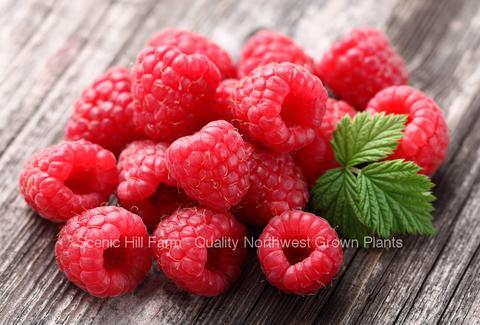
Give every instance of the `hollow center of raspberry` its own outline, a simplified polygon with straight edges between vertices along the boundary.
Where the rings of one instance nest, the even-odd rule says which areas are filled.
[[[303,246],[305,245],[287,245],[283,247],[282,248],[283,252],[289,263],[291,265],[301,262],[307,258],[311,253],[311,249],[308,247]]]
[[[313,106],[315,105],[313,101],[293,95],[294,94],[289,94],[284,100],[281,111],[281,116],[283,120],[288,127],[291,127],[300,125],[309,124],[309,120],[312,116],[311,111]]]
[[[212,247],[207,249],[207,261],[205,267],[207,269],[211,271],[217,271],[221,268],[220,261],[221,257],[225,252],[228,249],[224,248],[216,248]]]
[[[82,169],[78,168],[73,170],[67,179],[65,180],[64,185],[70,189],[76,194],[85,194],[90,193],[95,191],[95,181],[96,177],[93,169]]]
[[[124,247],[125,246],[121,243],[116,247],[110,247],[105,250],[103,254],[104,262],[104,266],[107,271],[121,268],[125,265],[127,258],[128,252],[128,248]]]

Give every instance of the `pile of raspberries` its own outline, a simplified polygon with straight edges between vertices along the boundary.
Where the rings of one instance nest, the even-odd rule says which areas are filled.
[[[327,170],[337,166],[329,142],[339,120],[360,110],[408,114],[408,120],[404,136],[391,158],[402,158],[416,162],[425,174],[432,175],[444,158],[448,139],[447,128],[440,108],[422,92],[406,85],[408,77],[404,61],[392,48],[383,32],[370,28],[353,29],[316,61],[289,37],[269,30],[258,31],[245,42],[237,65],[225,50],[205,37],[179,29],[165,29],[148,40],[145,48],[138,54],[133,68],[115,67],[99,77],[83,91],[65,128],[65,141],[36,152],[25,164],[19,180],[20,190],[28,205],[44,218],[63,225],[54,249],[58,266],[73,283],[95,296],[102,297],[122,295],[132,291],[142,282],[154,259],[160,268],[178,287],[197,295],[214,296],[223,293],[239,275],[248,249],[246,225],[263,228],[256,247],[261,268],[270,283],[286,293],[311,294],[330,283],[343,266],[343,253],[336,231],[321,217],[303,211],[309,198],[309,187]],[[329,98],[325,85],[335,97]]]

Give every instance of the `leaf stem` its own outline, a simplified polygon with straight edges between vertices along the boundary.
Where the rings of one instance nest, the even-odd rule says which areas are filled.
[[[351,171],[355,174],[357,175],[361,173],[361,169],[354,167],[350,167]]]

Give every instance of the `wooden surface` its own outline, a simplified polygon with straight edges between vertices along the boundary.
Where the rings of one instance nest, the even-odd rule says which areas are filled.
[[[420,324],[443,323],[474,324],[480,321],[480,0],[382,0],[258,1],[121,0],[115,1],[87,0],[0,0],[0,11],[0,321],[7,323],[99,323],[103,324],[150,323],[306,323],[332,324],[341,323],[386,324],[395,323]],[[398,50],[407,60],[413,84],[432,96],[444,110],[451,134],[451,142],[447,162],[435,176],[437,201],[434,222],[439,233],[434,237],[404,237],[404,247],[400,249],[347,250],[343,271],[333,284],[313,297],[299,297],[284,295],[266,283],[252,252],[247,260],[242,277],[225,295],[209,299],[191,296],[178,290],[156,269],[133,294],[113,299],[96,299],[76,288],[58,270],[54,263],[54,244],[58,227],[34,215],[19,196],[16,182],[23,161],[38,149],[58,141],[62,135],[62,128],[70,113],[72,104],[82,88],[111,65],[122,64],[130,66],[148,36],[164,26],[183,27],[208,35],[237,56],[243,38],[257,27],[273,27],[292,36],[317,59],[333,40],[352,26],[373,25],[385,30]]]

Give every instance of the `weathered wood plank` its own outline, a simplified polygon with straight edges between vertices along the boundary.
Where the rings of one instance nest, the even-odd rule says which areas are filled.
[[[242,323],[247,316],[249,311],[265,289],[266,283],[256,258],[256,252],[251,251],[243,268],[243,273],[239,281],[234,284],[230,290],[218,298],[210,299],[203,310],[199,313],[195,319],[195,323],[210,324],[235,324]]]
[[[417,323],[428,319],[433,322],[438,322],[443,312],[447,307],[453,294],[457,288],[466,270],[470,267],[475,254],[478,250],[480,246],[480,217],[480,202],[478,199],[480,196],[480,179],[477,178],[476,183],[467,202],[465,202],[465,208],[461,210],[457,223],[453,226],[453,231],[449,234],[448,241],[442,249],[441,253],[435,262],[420,290],[416,295],[415,300],[405,318],[405,323]]]
[[[116,49],[120,50],[126,36],[131,29],[130,23],[134,22],[141,23],[144,14],[149,10],[148,6],[142,6],[145,11],[124,10],[137,5],[127,2],[115,4],[104,16],[102,9],[96,16],[90,13],[89,17],[96,18],[96,24],[89,19],[85,21],[85,27],[79,27],[73,38],[78,39],[82,38],[86,40],[89,33],[87,44],[73,55],[75,62],[67,64],[65,72],[57,76],[53,88],[45,90],[46,94],[38,107],[27,105],[23,108],[27,117],[26,124],[16,136],[8,149],[0,159],[1,170],[6,179],[0,186],[1,191],[0,200],[4,208],[6,203],[16,199],[15,191],[17,191],[15,184],[21,165],[25,158],[41,147],[54,142],[59,137],[66,119],[70,113],[72,103],[83,87],[110,64]],[[12,216],[5,215],[1,217],[14,223],[18,221]],[[53,59],[48,55],[39,65],[43,65]],[[8,226],[6,221],[7,230],[0,233],[0,239],[4,240],[3,235],[8,232]],[[53,58],[58,59],[58,51]],[[44,80],[40,80],[36,84],[42,84]],[[72,18],[68,16],[63,19],[68,20]],[[24,95],[20,92],[17,96]],[[60,49],[65,48],[61,44]],[[1,112],[7,114],[10,112]]]
[[[355,0],[353,1],[343,0],[337,1],[326,1],[320,2],[305,12],[303,17],[295,27],[292,33],[295,40],[304,46],[318,59],[331,45],[333,42],[352,28],[357,27],[371,26],[383,28],[389,18],[396,3],[402,1],[396,0],[377,1],[373,0]]]
[[[45,1],[33,0],[31,1],[22,1],[22,10],[0,10],[0,21],[2,21],[1,39],[1,44],[9,44],[8,48],[0,52],[0,71],[6,71],[11,61],[23,48],[28,41],[36,32],[46,19],[52,13],[54,6],[54,1],[52,0]],[[7,74],[0,76],[4,81]]]
[[[46,98],[62,75],[75,60],[87,41],[89,34],[93,32],[96,25],[108,8],[108,2],[88,1],[65,1],[57,4],[54,14],[50,15],[24,47],[23,51],[16,56],[7,69],[2,77],[5,81],[0,86],[0,98],[3,104],[2,109],[2,119],[0,119],[0,156],[31,117],[37,112],[38,108]]]
[[[456,291],[449,303],[447,308],[443,314],[439,323],[442,324],[449,324],[456,323],[473,324],[480,319],[480,277],[478,276],[480,273],[480,249],[477,248],[477,250],[462,278],[461,283],[457,286]]]

